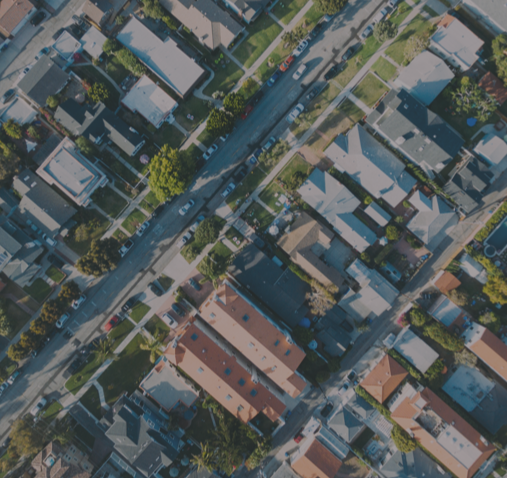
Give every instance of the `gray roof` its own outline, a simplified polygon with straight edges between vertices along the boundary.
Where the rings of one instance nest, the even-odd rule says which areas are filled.
[[[464,6],[468,3],[472,5],[476,5],[490,20],[494,22],[502,28],[504,32],[507,31],[507,13],[504,2],[500,0],[467,0]]]
[[[404,89],[397,91],[393,89],[386,96],[376,109],[367,118],[368,123],[376,128],[418,164],[425,163],[432,168],[438,169],[449,162],[456,156],[465,141],[444,121],[437,115],[423,105]]]
[[[11,210],[19,205],[19,199],[15,196],[8,190],[4,188],[0,188],[0,206],[2,209],[4,214],[9,214]]]
[[[325,351],[332,356],[342,356],[345,352],[350,344],[351,338],[345,331],[340,328],[329,327],[317,333],[316,338],[323,343]]]
[[[390,214],[385,211],[380,205],[375,202],[373,202],[363,211],[382,227],[386,226],[392,218]]]
[[[331,429],[347,443],[352,442],[362,430],[364,426],[362,422],[357,418],[346,408],[342,408],[328,420],[328,427]]]
[[[407,361],[424,374],[438,358],[440,355],[406,326],[397,337],[393,348],[408,360]]]
[[[496,382],[494,388],[489,392],[488,399],[481,402],[481,406],[476,408],[471,412],[471,416],[485,427],[490,433],[495,434],[504,426],[507,425],[507,408],[505,405],[507,402],[507,390],[500,383]]]
[[[416,448],[414,451],[407,454],[397,450],[384,465],[380,468],[382,476],[386,478],[450,478],[449,473],[443,473],[439,471],[439,465],[423,452],[420,448]]]
[[[283,461],[279,467],[271,476],[271,478],[300,478],[298,474],[294,471],[287,461]]]
[[[45,106],[48,96],[54,95],[60,91],[70,79],[70,76],[56,65],[49,57],[43,55],[24,77],[20,81],[17,86],[31,99],[40,106]]]
[[[243,18],[249,23],[258,13],[260,11],[266,7],[271,0],[228,0],[228,2],[234,5],[238,10],[242,12]]]
[[[8,231],[3,228],[5,227],[0,227],[0,253],[6,252],[10,255],[13,256],[21,249],[22,245],[13,237],[11,235]]]
[[[347,408],[359,418],[362,420],[366,420],[375,412],[375,408],[367,402],[363,398],[356,394],[354,394],[352,398],[347,402],[346,407]]]

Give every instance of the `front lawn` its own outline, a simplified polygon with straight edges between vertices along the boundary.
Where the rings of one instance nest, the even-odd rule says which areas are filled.
[[[353,94],[370,108],[374,106],[374,105],[383,94],[390,89],[380,80],[370,73],[369,72],[354,90],[353,89]]]
[[[126,206],[128,204],[126,200],[117,193],[111,188],[107,186],[96,189],[91,197],[93,202],[109,216],[115,218],[120,214],[120,213]]]
[[[145,325],[144,327],[152,336],[158,340],[163,343],[165,339],[169,336],[171,330],[169,326],[156,315],[154,315]]]
[[[142,223],[147,219],[143,212],[136,208],[135,208],[123,222],[121,225],[125,230],[131,234],[131,235],[135,233]]]
[[[115,56],[111,55],[107,59],[105,63],[105,70],[107,73],[119,86],[124,79],[128,76],[130,72],[123,66]]]
[[[57,284],[59,284],[66,276],[66,274],[59,269],[58,269],[53,265],[52,265],[46,270],[45,274],[52,280]]]
[[[149,213],[152,214],[155,209],[160,203],[160,202],[153,191],[150,191],[141,202],[140,206]]]
[[[52,291],[51,286],[45,281],[41,278],[37,278],[32,284],[23,288],[23,290],[29,294],[33,299],[40,303],[44,302],[44,301],[49,295]]]
[[[99,368],[103,364],[104,360],[98,353],[92,352],[88,357],[86,361],[76,373],[69,378],[65,384],[66,389],[74,395],[79,391],[82,387],[93,375]]]
[[[118,228],[113,234],[113,236],[116,240],[122,244],[128,239],[128,236],[122,231]]]
[[[112,343],[111,347],[113,351],[117,349],[120,344],[125,340],[130,333],[135,327],[133,323],[129,320],[124,320],[121,322],[108,333],[108,338]]]
[[[103,386],[106,402],[112,406],[125,391],[130,395],[138,386],[145,374],[151,369],[152,365],[149,360],[150,352],[141,350],[140,345],[146,342],[142,335],[138,334],[127,346],[118,357],[104,372],[97,381]]]
[[[59,402],[55,400],[43,411],[42,417],[50,422],[54,420],[59,413],[63,408],[63,407]]]
[[[152,138],[154,142],[160,147],[167,144],[170,148],[177,149],[181,146],[184,141],[186,137],[179,129],[172,125],[168,123],[164,122],[162,126],[155,133]]]
[[[101,238],[110,225],[110,221],[96,210],[88,208],[86,209],[80,209],[77,215],[76,213],[73,218],[77,223],[65,238],[65,244],[80,256],[86,255],[91,246],[91,242]],[[84,224],[87,228],[87,235],[84,237],[79,237],[80,240],[77,239],[75,234],[78,227]]]
[[[174,111],[174,115],[177,122],[189,132],[193,131],[209,114],[209,109],[207,101],[198,98],[192,95],[184,101],[179,102],[178,108]],[[189,114],[193,119],[187,118]]]
[[[238,240],[240,243],[244,240],[244,236],[234,227],[232,226],[226,231],[225,236],[226,238],[236,245],[234,239]]]
[[[405,1],[402,1],[398,6],[398,7],[395,13],[391,16],[390,21],[398,26],[402,25],[401,24],[410,13],[412,11],[412,7],[408,5]]]
[[[256,71],[255,74],[260,81],[266,82],[274,72],[278,69],[280,64],[291,54],[292,50],[291,48],[284,48],[284,42],[280,41],[278,44],[270,54],[268,58],[262,63]],[[271,63],[269,62],[271,59]]]
[[[81,398],[79,401],[93,416],[99,420],[102,418],[102,410],[100,401],[100,397],[97,388],[93,385],[89,387],[89,388]]]
[[[131,310],[130,317],[134,322],[139,323],[146,315],[151,309],[151,307],[142,302],[137,302]]]
[[[15,302],[10,299],[4,299],[4,311],[7,317],[9,317],[13,322],[13,327],[11,333],[6,337],[10,340],[12,340],[31,318],[31,315],[27,313],[18,306]]]
[[[271,13],[279,19],[284,25],[288,25],[290,22],[297,14],[306,4],[308,0],[279,0],[277,4],[271,9]]]
[[[387,82],[396,74],[397,68],[390,62],[383,57],[379,57],[372,67],[371,70],[377,74],[382,79]]]
[[[258,203],[254,201],[247,209],[242,215],[242,219],[246,221],[250,226],[257,230],[263,231],[274,221],[275,217],[268,211]]]
[[[305,29],[309,32],[314,28],[319,21],[324,15],[321,11],[319,11],[316,5],[312,5],[301,20],[297,24],[295,28],[305,25]]]
[[[210,251],[209,254],[211,257],[215,257],[215,255],[219,256],[222,259],[226,259],[232,255],[232,251],[220,241],[218,241],[213,247]]]
[[[227,197],[226,201],[230,208],[234,210],[242,203],[245,198],[246,194],[252,193],[263,180],[267,176],[258,166],[249,173],[228,197]]]
[[[210,133],[207,129],[204,129],[201,134],[196,139],[208,148],[212,145],[216,138],[215,136]]]
[[[277,37],[282,31],[282,27],[276,23],[269,15],[261,15],[253,24],[247,27],[248,35],[236,49],[233,54],[244,66],[248,70],[255,62]]]
[[[203,91],[204,94],[210,96],[216,91],[220,91],[226,94],[232,89],[242,76],[244,72],[236,63],[223,54],[223,58],[214,67],[214,78],[206,87]]]

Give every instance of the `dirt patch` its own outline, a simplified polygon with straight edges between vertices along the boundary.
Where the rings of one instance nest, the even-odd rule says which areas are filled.
[[[315,167],[316,167],[322,171],[326,171],[334,164],[326,157],[325,157],[323,153],[318,153],[314,151],[309,147],[307,145],[303,145],[303,146],[298,152],[308,163]]]
[[[361,465],[360,461],[357,457],[352,455],[347,458],[343,463],[338,472],[335,478],[364,478],[368,475],[369,469],[365,465]]]

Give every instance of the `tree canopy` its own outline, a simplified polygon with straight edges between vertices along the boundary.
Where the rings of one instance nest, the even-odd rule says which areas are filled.
[[[6,144],[0,141],[0,181],[8,180],[17,173],[19,172],[19,168],[20,158],[15,154],[11,150]]]
[[[109,91],[107,87],[104,83],[100,83],[96,82],[88,89],[87,93],[90,99],[95,103],[101,102],[105,100],[109,97]]]
[[[347,4],[347,0],[314,0],[314,5],[316,6],[317,10],[325,14],[332,15],[338,12]]]
[[[425,326],[424,330],[424,334],[434,340],[448,350],[456,352],[462,350],[464,346],[462,339],[461,339],[448,331],[439,323],[433,322]]]
[[[244,97],[240,94],[232,92],[228,94],[225,98],[223,103],[224,109],[230,113],[235,117],[240,116],[243,112],[245,108],[245,101]]]
[[[382,21],[375,24],[373,31],[373,36],[379,43],[383,43],[389,39],[396,37],[398,30],[398,26],[390,21]]]
[[[403,429],[399,425],[395,424],[391,431],[391,436],[398,450],[404,453],[408,453],[415,450],[417,446],[416,441]]]
[[[497,276],[489,275],[488,280],[483,289],[483,291],[489,298],[493,303],[497,303],[502,305],[507,304],[507,278],[504,276]]]
[[[507,34],[503,33],[495,38],[492,42],[493,58],[496,68],[496,75],[503,81],[505,86],[507,86],[507,57],[504,52],[507,50]]]
[[[405,45],[404,54],[405,62],[409,63],[417,56],[423,51],[428,48],[430,42],[429,40],[429,36],[425,34],[411,35]]]
[[[101,240],[96,240],[92,241],[90,249],[86,255],[81,257],[76,263],[76,267],[81,273],[98,277],[112,269],[116,268],[121,256],[120,256],[118,243],[116,239],[112,237]]]
[[[207,244],[215,242],[218,239],[221,228],[220,224],[214,217],[210,217],[205,219],[200,223],[195,232],[195,240],[203,244]]]
[[[3,124],[3,129],[7,135],[14,139],[21,139],[23,135],[23,133],[21,127],[15,120],[11,118],[4,123]]]
[[[457,82],[457,86],[451,92],[451,97],[455,104],[455,108],[457,112],[467,115],[471,114],[480,121],[485,121],[497,108],[496,100],[491,96],[486,93],[472,80],[468,76],[464,76]]]
[[[206,128],[212,135],[216,137],[220,136],[224,136],[231,133],[234,127],[234,117],[227,111],[214,108],[211,112],[209,116],[207,121]]]

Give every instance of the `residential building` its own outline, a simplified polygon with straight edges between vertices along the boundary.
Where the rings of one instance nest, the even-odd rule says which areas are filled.
[[[292,468],[299,474],[301,478],[334,478],[342,464],[341,460],[321,442],[314,437],[308,437],[304,443],[296,452],[292,454],[290,461]]]
[[[97,59],[102,55],[103,51],[102,47],[107,39],[107,37],[103,34],[96,28],[93,26],[87,30],[85,34],[81,37],[80,42],[84,51],[86,51],[92,58]]]
[[[76,145],[69,138],[65,138],[53,152],[48,157],[36,171],[38,175],[50,185],[54,185],[77,204],[84,207],[90,204],[93,192],[100,187],[104,187],[107,183],[108,179],[106,175],[80,153]]]
[[[474,19],[481,23],[495,35],[507,32],[507,13],[505,10],[504,4],[498,0],[493,1],[489,0],[464,0],[461,5],[468,13],[472,15]]]
[[[379,316],[384,312],[390,309],[399,293],[397,289],[386,279],[375,270],[371,269],[366,266],[357,258],[346,270],[347,274],[359,284],[360,290],[356,293],[352,288],[343,296],[338,305],[354,319],[361,321],[370,318],[375,318]]]
[[[20,125],[24,125],[32,123],[36,119],[37,115],[37,110],[35,109],[19,96],[16,96],[8,105],[2,112],[0,118],[0,122],[4,123],[11,119]]]
[[[269,0],[223,0],[225,5],[230,9],[236,13],[240,18],[248,24],[250,24],[262,13],[269,3]]]
[[[491,169],[497,179],[507,168],[507,144],[503,139],[492,133],[485,135],[474,148],[474,152],[490,165]]]
[[[279,467],[273,474],[270,478],[301,478],[291,467],[287,461],[283,461]]]
[[[398,89],[404,88],[407,91],[423,105],[428,106],[433,102],[454,77],[453,73],[443,60],[429,51],[423,51],[411,61],[409,65],[403,69],[399,76],[395,79],[394,84]]]
[[[424,341],[418,337],[415,333],[410,330],[410,326],[406,327],[399,333],[393,346],[394,350],[401,354],[408,362],[424,374],[433,364],[438,359],[439,354],[434,350]]]
[[[446,294],[455,289],[459,287],[461,283],[454,275],[447,271],[441,270],[435,276],[432,281],[433,285],[439,289],[442,294]]]
[[[148,76],[143,75],[129,91],[125,97],[121,101],[122,105],[133,112],[138,113],[158,129],[168,118],[177,107],[178,103],[153,82]]]
[[[73,456],[78,455],[86,455],[77,449],[73,444],[69,448],[70,454],[62,449],[57,442],[52,441],[41,450],[32,461],[31,465],[35,472],[35,478],[90,478],[91,474],[92,468],[87,460],[78,460],[77,464],[71,463]],[[68,458],[71,460],[64,460]]]
[[[211,0],[161,0],[161,4],[179,21],[195,35],[201,43],[211,50],[221,47],[228,48],[240,33],[244,30],[244,26],[238,22],[222,8]]]
[[[454,16],[447,14],[437,25],[437,29],[430,39],[430,44],[429,49],[455,67],[460,69],[464,72],[468,70],[479,58],[484,42]]]
[[[334,357],[341,356],[345,353],[351,342],[351,338],[346,331],[339,327],[330,326],[319,331],[315,336],[318,342],[320,342],[328,354]]]
[[[240,363],[240,358],[236,357],[228,345],[220,341],[215,332],[205,324],[197,320],[188,324],[182,335],[174,339],[166,350],[165,357],[190,377],[234,416],[246,424],[261,412],[265,414],[268,419],[275,421],[280,418],[286,407],[284,403],[279,399],[274,391],[275,386],[267,388],[256,369]]]
[[[386,354],[362,381],[359,385],[380,403],[384,403],[401,384],[408,375],[408,371],[389,355]]]
[[[52,49],[59,55],[60,59],[65,60],[67,66],[74,62],[74,55],[82,50],[82,46],[80,42],[75,38],[65,29],[52,45]]]
[[[390,206],[395,207],[408,195],[417,182],[405,169],[403,162],[383,146],[360,125],[356,124],[346,135],[340,134],[325,151],[325,155],[331,160],[339,171],[346,173],[366,190],[375,198],[385,200]]]
[[[208,299],[199,309],[200,316],[217,332],[228,342],[237,349],[254,365],[265,373],[276,384],[292,397],[298,396],[305,388],[307,384],[305,380],[296,370],[307,355],[292,339],[288,330],[282,328],[256,306],[252,301],[226,279],[217,290],[212,292]]]
[[[445,193],[449,195],[465,214],[468,214],[474,210],[480,205],[483,196],[487,189],[494,180],[495,175],[486,164],[473,157],[458,165],[449,174],[450,178],[448,182],[444,187]]]
[[[493,444],[489,443],[484,437],[428,388],[419,391],[415,390],[394,404],[391,409],[391,418],[432,455],[443,464],[455,475],[459,478],[471,478],[481,466],[496,450]]]
[[[164,42],[160,39],[137,19],[133,17],[123,28],[117,36],[117,40],[128,49],[175,92],[179,97],[186,98],[205,75],[205,71],[191,58],[181,50],[176,42],[169,37]]]
[[[385,211],[381,206],[375,202],[370,203],[363,212],[366,214],[376,222],[379,226],[383,227],[387,226],[387,225],[392,218],[390,214]]]
[[[112,141],[126,153],[130,156],[136,155],[145,143],[145,141],[139,133],[130,127],[110,110],[101,102],[91,105],[81,105],[73,99],[68,99],[59,105],[55,113],[55,119],[75,136],[82,136],[95,144],[100,145],[106,140]]]
[[[443,470],[438,464],[427,455],[420,448],[416,448],[413,452],[405,453],[396,450],[393,454],[389,453],[383,463],[379,466],[382,476],[386,478],[451,478],[451,475]]]
[[[128,0],[86,0],[82,8],[83,13],[94,23],[99,27],[101,27],[107,23],[113,24],[112,23],[117,15],[123,8],[126,4]]]
[[[418,165],[431,177],[437,172],[442,170],[459,152],[464,142],[459,134],[437,115],[428,109],[403,88],[398,91],[393,89],[385,97],[373,112],[368,115],[367,123],[372,127],[396,149],[402,153],[410,160]]]
[[[322,250],[328,249],[334,237],[333,233],[303,211],[290,227],[290,231],[279,239],[278,244],[291,258],[293,262],[297,264],[311,276],[324,285],[334,284],[339,287],[343,282],[343,278],[338,270],[321,260]]]
[[[347,406],[338,408],[334,414],[328,418],[327,426],[348,444],[352,443],[361,433],[365,428],[365,426],[361,420],[355,416],[353,412],[349,410]]]
[[[355,197],[346,187],[335,179],[328,173],[320,170],[316,168],[298,191],[304,201],[307,203],[327,220],[338,234],[355,249],[359,252],[364,252],[368,247],[376,242],[377,238],[376,234],[370,229],[353,214],[360,204],[360,200]]]
[[[442,294],[431,306],[427,311],[431,315],[444,326],[449,329],[465,320],[465,314],[463,310],[452,302],[449,298]]]
[[[48,97],[57,94],[62,91],[70,80],[70,76],[58,66],[47,56],[43,55],[20,81],[17,86],[28,99],[37,106],[41,107],[45,106]]]
[[[459,220],[457,215],[438,195],[434,194],[432,198],[427,198],[419,189],[408,200],[412,206],[418,210],[417,214],[407,223],[407,228],[420,240],[424,243],[426,248],[431,252],[435,251],[442,241],[449,236]]]
[[[13,185],[13,189],[22,196],[17,213],[22,221],[33,228],[39,229],[50,237],[55,237],[75,214],[76,210],[71,206],[47,184],[33,172],[27,169],[14,178]]]
[[[37,10],[33,3],[29,0],[3,0],[0,3],[0,33],[7,38],[11,38],[15,36],[28,21]]]
[[[498,78],[491,72],[487,72],[480,80],[478,84],[480,88],[484,90],[489,95],[493,96],[500,106],[507,100],[507,88],[503,87],[503,82]]]
[[[8,216],[8,217],[18,208],[19,204],[19,200],[8,190],[4,188],[0,188],[0,205],[1,213]]]
[[[479,263],[465,252],[460,259],[460,268],[468,275],[473,278],[477,280],[482,284],[486,284],[488,276],[486,269]]]

